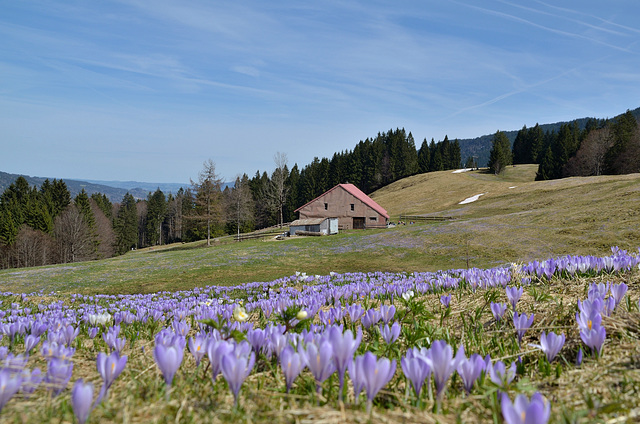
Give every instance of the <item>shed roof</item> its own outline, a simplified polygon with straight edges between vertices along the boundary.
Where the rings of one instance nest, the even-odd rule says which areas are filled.
[[[390,218],[386,210],[368,196],[353,184],[338,184],[331,189],[314,199],[297,209],[293,212],[298,212],[306,206],[320,198],[326,194],[338,188],[342,188],[355,197],[360,200],[367,205],[383,216],[388,219]]]
[[[291,226],[299,226],[314,225],[318,225],[322,223],[325,220],[331,218],[308,218],[306,219],[299,219],[294,221],[289,224]]]

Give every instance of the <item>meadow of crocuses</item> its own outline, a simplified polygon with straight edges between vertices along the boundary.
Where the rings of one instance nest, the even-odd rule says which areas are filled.
[[[629,421],[639,418],[638,395],[640,391],[640,316],[639,307],[640,255],[613,248],[609,257],[569,256],[491,269],[461,269],[427,273],[360,273],[309,275],[302,273],[268,282],[229,287],[209,286],[186,291],[133,295],[59,295],[55,293],[0,293],[0,422],[324,422],[494,422],[519,423]]]

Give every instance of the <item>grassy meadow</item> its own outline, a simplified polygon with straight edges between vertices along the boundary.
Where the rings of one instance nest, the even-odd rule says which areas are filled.
[[[385,230],[348,231],[335,236],[233,243],[222,239],[210,247],[195,243],[140,250],[115,258],[92,262],[0,271],[0,422],[117,423],[400,423],[509,422],[619,423],[639,421],[640,367],[640,175],[579,178],[534,183],[535,166],[514,166],[498,177],[479,171],[460,173],[442,172],[413,176],[377,191],[372,197],[397,220],[400,214],[455,216],[453,221],[401,225]],[[342,392],[340,370],[329,371],[321,382],[311,368],[314,356],[309,349],[329,346],[329,363],[337,365],[346,339],[354,336]],[[408,362],[430,369],[418,394]],[[551,333],[564,338],[556,354],[550,357],[542,338]],[[479,371],[469,387],[461,367],[464,359]],[[462,206],[458,202],[483,192],[479,200]],[[249,365],[236,394],[238,371]],[[384,381],[380,376],[391,363],[393,370]],[[308,363],[293,377],[293,368]],[[8,396],[17,383],[22,388]]]
[[[253,241],[234,243],[224,239],[209,248],[202,248],[203,242],[141,250],[106,260],[14,270],[0,270],[0,288],[16,292],[53,291],[72,293],[149,293],[161,290],[183,290],[205,285],[224,285],[269,281],[301,271],[311,275],[333,272],[407,272],[474,267],[493,267],[520,261],[541,260],[562,255],[607,254],[611,246],[634,251],[640,243],[640,175],[606,176],[534,182],[536,165],[521,165],[508,168],[504,174],[497,177],[481,170],[455,174],[448,171],[423,174],[401,180],[374,193],[371,197],[388,210],[394,221],[402,214],[455,216],[455,221],[403,225],[387,230],[350,231],[329,237],[292,238],[284,241]],[[476,202],[460,205],[461,200],[485,192]]]

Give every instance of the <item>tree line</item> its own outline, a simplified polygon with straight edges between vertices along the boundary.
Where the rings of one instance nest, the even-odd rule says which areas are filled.
[[[539,164],[535,180],[546,180],[577,176],[595,176],[605,174],[613,175],[640,172],[640,127],[637,120],[631,111],[627,112],[613,119],[589,119],[584,128],[580,128],[577,121],[562,124],[557,131],[543,131],[538,124],[531,128],[523,127],[517,134],[512,148],[505,134],[499,130],[493,137],[489,163],[490,171],[498,174],[510,164]]]

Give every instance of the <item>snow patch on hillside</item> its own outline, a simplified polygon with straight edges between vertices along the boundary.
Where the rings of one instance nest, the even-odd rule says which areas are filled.
[[[481,196],[487,193],[481,193],[467,198],[460,202],[458,203],[461,204],[466,204],[474,202],[478,200],[480,196]]]

